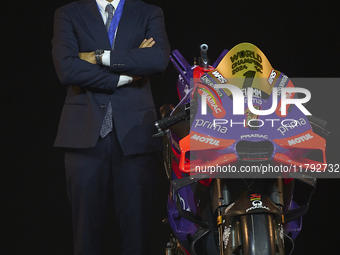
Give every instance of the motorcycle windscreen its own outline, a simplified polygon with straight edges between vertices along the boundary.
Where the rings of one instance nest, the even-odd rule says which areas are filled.
[[[250,43],[240,43],[231,49],[224,57],[215,69],[207,74],[217,82],[215,83],[226,83],[234,85],[241,89],[245,89],[251,87],[254,89],[260,90],[269,96],[280,74],[280,72],[272,68],[270,63],[262,51],[256,46]],[[224,89],[228,96],[232,94],[228,89]],[[223,80],[224,77],[227,80]]]

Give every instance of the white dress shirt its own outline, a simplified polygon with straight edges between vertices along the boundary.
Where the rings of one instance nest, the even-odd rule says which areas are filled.
[[[120,1],[121,0],[113,0],[111,3],[105,0],[96,0],[98,7],[99,10],[101,14],[104,24],[105,25],[108,18],[108,13],[105,11],[107,4],[112,4],[114,8],[114,10],[116,10]],[[119,80],[117,86],[120,86],[131,83],[133,80],[134,79],[130,76],[121,74],[119,78]],[[102,64],[105,66],[110,66],[110,50],[105,50],[103,55],[102,58]],[[115,37],[118,29],[118,26],[115,32]]]

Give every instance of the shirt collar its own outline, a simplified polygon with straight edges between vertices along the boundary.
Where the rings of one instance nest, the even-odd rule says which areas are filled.
[[[108,4],[110,3],[111,2],[109,2],[105,0],[96,0],[97,3],[100,9],[100,11],[104,12],[107,5]],[[121,0],[113,0],[111,3],[112,4],[115,9],[117,9],[118,5],[120,1]]]

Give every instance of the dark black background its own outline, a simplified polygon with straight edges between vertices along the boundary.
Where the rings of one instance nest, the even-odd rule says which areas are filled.
[[[53,30],[53,15],[56,8],[72,1],[18,1],[12,2],[2,10],[2,39],[1,87],[6,89],[2,92],[1,123],[1,199],[0,254],[20,255],[25,254],[57,255],[72,254],[72,232],[69,206],[66,193],[62,151],[52,147],[66,90],[60,85],[54,70],[51,57],[51,42]],[[313,77],[334,78],[339,77],[340,40],[338,39],[339,23],[337,15],[339,4],[329,0],[321,1],[248,1],[244,0],[232,1],[149,1],[163,8],[168,34],[172,49],[179,49],[190,63],[199,55],[199,45],[206,42],[209,46],[209,57],[213,62],[224,49],[229,49],[241,42],[250,42],[258,46],[268,58],[274,68],[283,72],[290,77]],[[338,254],[340,218],[339,213],[340,181],[336,179],[320,179],[308,213],[304,218],[302,231],[296,241],[296,254]],[[337,131],[339,123],[338,115],[340,89],[336,83],[330,86],[326,84],[303,86],[311,91],[312,99],[307,106],[313,114],[328,121],[331,134],[327,140],[327,155],[329,163],[340,163],[338,156],[340,139]],[[160,168],[153,218],[153,254],[165,254],[164,248],[170,230],[159,222],[166,217],[166,201],[168,186],[164,171]],[[171,63],[163,76],[153,78],[153,91],[157,108],[165,102],[177,103],[176,73]],[[110,228],[115,226],[113,221],[109,219],[105,244],[106,254],[111,254],[108,250],[117,250],[117,233]]]

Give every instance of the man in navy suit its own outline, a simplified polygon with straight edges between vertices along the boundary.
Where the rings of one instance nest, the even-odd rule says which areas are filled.
[[[55,146],[65,148],[65,164],[68,195],[71,203],[74,235],[74,255],[97,255],[102,253],[102,237],[107,205],[111,197],[115,205],[116,218],[121,229],[122,247],[122,254],[149,255],[148,225],[149,226],[154,171],[156,171],[154,153],[161,149],[161,141],[151,137],[156,131],[153,125],[156,119],[156,114],[151,92],[148,75],[164,72],[168,64],[170,49],[165,29],[162,9],[138,0],[82,0],[58,8],[55,14],[54,36],[52,42],[52,55],[57,74],[62,84],[67,86],[67,94],[60,121]],[[113,11],[107,10],[107,4],[113,4]]]

